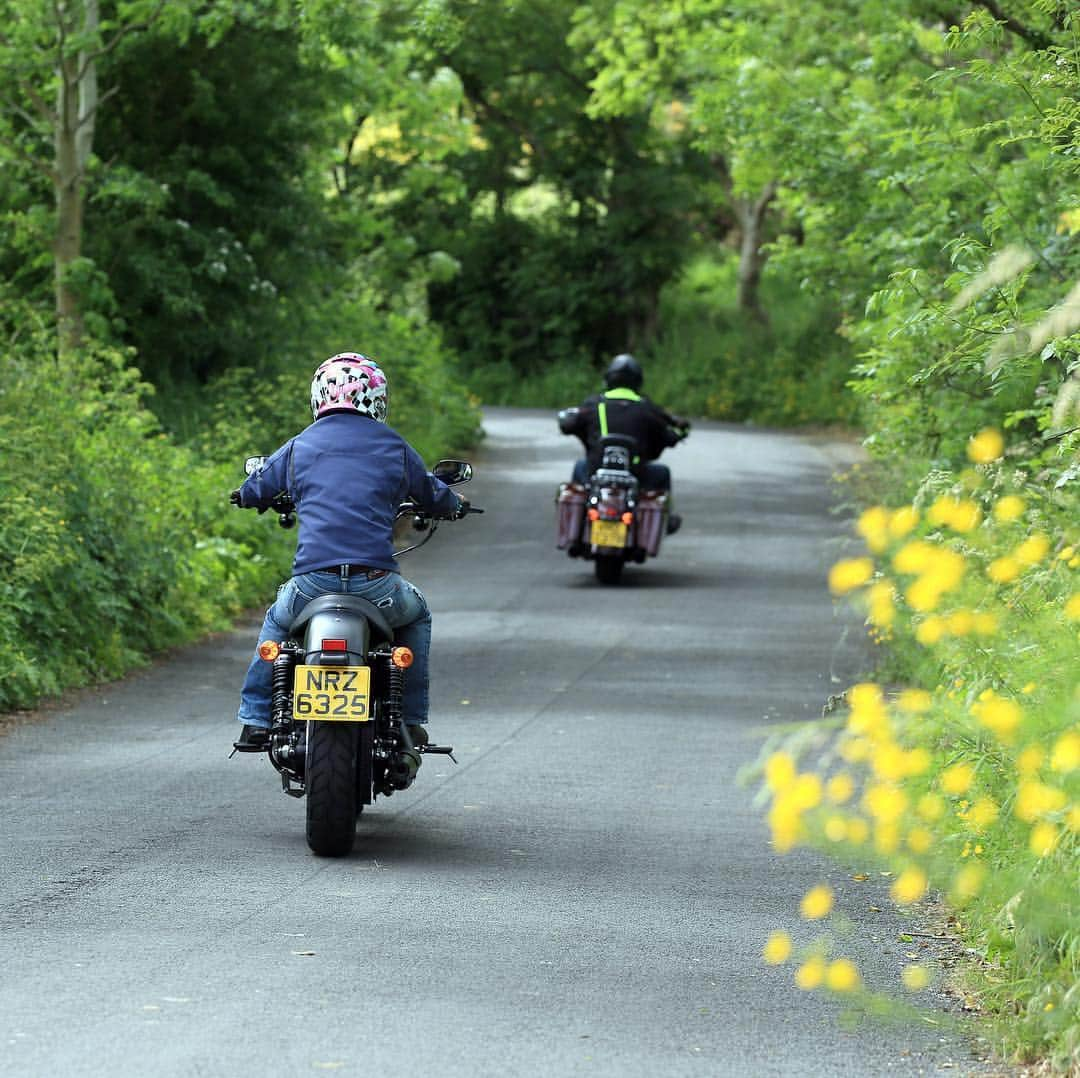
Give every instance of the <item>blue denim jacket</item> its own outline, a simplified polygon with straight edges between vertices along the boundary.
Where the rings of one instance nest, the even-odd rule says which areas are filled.
[[[450,516],[456,511],[460,499],[448,486],[428,472],[416,451],[394,429],[358,413],[334,412],[321,417],[271,455],[261,470],[248,477],[241,488],[241,504],[245,507],[266,508],[277,494],[287,491],[296,506],[299,523],[298,543],[292,571],[295,575],[338,564],[358,564],[395,571],[392,536],[395,513],[400,502],[410,497],[433,516]]]

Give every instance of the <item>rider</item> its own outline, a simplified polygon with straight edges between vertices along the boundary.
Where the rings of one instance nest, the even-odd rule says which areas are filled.
[[[640,393],[644,376],[641,366],[632,355],[624,353],[614,357],[604,374],[605,392],[588,398],[576,409],[567,409],[559,415],[560,428],[564,434],[576,435],[584,444],[588,456],[575,462],[572,481],[581,486],[586,485],[590,473],[597,463],[595,458],[599,440],[609,434],[627,435],[636,439],[640,451],[634,462],[634,469],[644,488],[671,492],[671,471],[656,460],[664,450],[687,437],[690,425],[688,420],[674,416]],[[668,533],[676,532],[681,524],[681,517],[671,512],[668,519]]]
[[[316,369],[311,386],[312,424],[282,446],[230,496],[237,506],[268,509],[277,496],[286,493],[299,511],[299,534],[291,578],[279,588],[275,602],[268,608],[258,641],[287,639],[289,627],[308,602],[324,594],[345,592],[363,597],[380,608],[400,643],[411,648],[415,659],[405,681],[403,700],[404,721],[412,727],[413,741],[427,742],[428,677],[431,617],[423,594],[399,575],[391,537],[400,502],[410,498],[428,515],[459,519],[470,504],[427,470],[417,452],[387,424],[388,396],[386,375],[374,360],[360,353],[344,352],[327,359]],[[255,656],[244,679],[238,717],[244,728],[237,746],[255,748],[266,744],[271,721],[271,664]]]

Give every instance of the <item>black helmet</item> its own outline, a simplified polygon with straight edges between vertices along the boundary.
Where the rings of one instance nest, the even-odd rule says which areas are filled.
[[[628,388],[635,391],[639,391],[643,383],[643,370],[631,354],[624,354],[616,355],[609,365],[604,375],[604,382],[607,389],[620,388]]]

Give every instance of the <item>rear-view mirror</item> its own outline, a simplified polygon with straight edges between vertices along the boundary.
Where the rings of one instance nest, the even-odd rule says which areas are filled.
[[[438,462],[432,469],[432,473],[443,482],[450,485],[466,482],[472,478],[473,471],[471,463],[459,460],[445,459]]]

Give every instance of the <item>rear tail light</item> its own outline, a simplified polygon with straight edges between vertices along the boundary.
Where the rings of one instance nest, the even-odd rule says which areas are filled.
[[[348,649],[347,644],[347,640],[343,638],[326,638],[321,641],[321,650],[325,652],[346,652]]]

